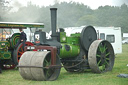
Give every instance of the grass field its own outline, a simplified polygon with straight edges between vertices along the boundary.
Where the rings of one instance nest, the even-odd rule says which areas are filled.
[[[86,71],[83,73],[69,73],[64,70],[64,68],[61,69],[61,71],[60,75],[56,81],[38,81],[24,80],[20,75],[18,71],[18,70],[14,69],[16,70],[4,70],[2,74],[0,74],[0,85],[128,85],[128,78],[120,78],[116,76],[120,74],[121,73],[123,73],[128,74],[128,66],[126,66],[128,63],[128,45],[123,45],[123,53],[121,54],[116,55],[114,67],[112,71],[111,72],[107,72],[102,74],[95,74],[90,71]]]

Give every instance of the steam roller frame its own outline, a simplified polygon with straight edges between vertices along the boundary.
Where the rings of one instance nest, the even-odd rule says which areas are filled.
[[[89,49],[88,55],[88,59],[89,65],[93,72],[97,73],[108,72],[106,71],[111,71],[114,65],[115,55],[114,56],[114,51],[112,46],[108,41],[104,40],[95,40],[91,45]]]
[[[60,59],[59,58],[57,54],[56,53],[57,49],[55,47],[45,46],[35,46],[36,50],[44,50],[44,48],[48,50],[46,51],[28,51],[23,54],[20,60],[19,64],[18,68],[19,66],[19,71],[21,75],[24,79],[32,80],[47,81],[45,80],[49,81],[56,80],[58,77],[60,73],[61,65]]]

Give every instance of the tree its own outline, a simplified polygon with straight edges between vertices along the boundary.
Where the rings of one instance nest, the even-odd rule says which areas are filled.
[[[10,17],[9,15],[8,17],[10,21],[19,22],[37,22],[39,18],[39,7],[35,5],[34,6],[31,2],[29,3],[28,3],[27,7],[23,7],[19,8],[20,9],[16,12],[14,12],[10,13]]]
[[[87,25],[96,25],[97,19],[94,15],[86,15],[84,16],[79,18],[78,22],[77,23],[78,26]]]
[[[120,7],[115,6],[111,6],[105,5],[107,6],[101,6],[97,9],[93,10],[91,9],[86,5],[74,2],[68,2],[70,3],[64,2],[59,2],[59,0],[54,0],[55,4],[53,5],[48,6],[44,7],[39,7],[33,4],[28,4],[28,6],[24,7],[22,7],[16,12],[11,13],[7,16],[5,16],[11,20],[9,21],[22,22],[35,22],[44,23],[45,27],[44,31],[48,31],[47,32],[51,30],[50,11],[49,9],[53,7],[54,8],[56,7],[58,9],[57,12],[57,28],[60,28],[71,27],[84,25],[107,26],[115,26],[122,27],[122,31],[124,32],[124,31],[128,32],[127,27],[128,29],[127,23],[128,25],[128,6],[125,4],[124,4]],[[3,6],[5,6],[4,4]],[[0,12],[2,12],[1,10]]]

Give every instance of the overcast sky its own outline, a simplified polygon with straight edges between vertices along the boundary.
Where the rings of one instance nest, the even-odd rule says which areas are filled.
[[[91,7],[89,8],[96,9],[100,6],[110,5],[113,6],[119,6],[123,4],[124,3],[128,5],[128,0],[56,0],[60,2],[67,1],[65,2],[69,2],[72,1],[82,3],[89,6]],[[17,7],[17,8],[21,6],[25,6],[24,5],[26,6],[29,1],[31,1],[33,5],[34,4],[41,6],[46,6],[53,5],[55,0],[10,0],[12,5],[14,6],[12,7]]]

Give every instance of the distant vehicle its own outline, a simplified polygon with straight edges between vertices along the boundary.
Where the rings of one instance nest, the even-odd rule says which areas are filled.
[[[124,39],[122,42],[122,44],[128,44],[128,39]]]
[[[34,44],[30,38],[35,35],[30,35],[33,34],[34,34],[35,31],[40,29],[44,28],[44,24],[42,23],[29,23],[13,22],[0,22],[0,70],[1,68],[4,69],[11,69],[15,68],[16,65],[18,65],[21,55],[24,53],[23,46],[23,45],[21,42],[16,48],[15,46],[20,38],[20,34],[19,29],[20,28],[24,29],[24,31],[27,35],[27,39],[28,38],[25,44],[27,45],[25,46],[33,46]]]
[[[121,32],[121,28],[119,27],[95,27],[95,28],[97,31],[99,38],[100,39],[104,40],[108,40],[112,45],[114,49],[115,54],[122,53],[122,41],[121,43],[122,39]]]

